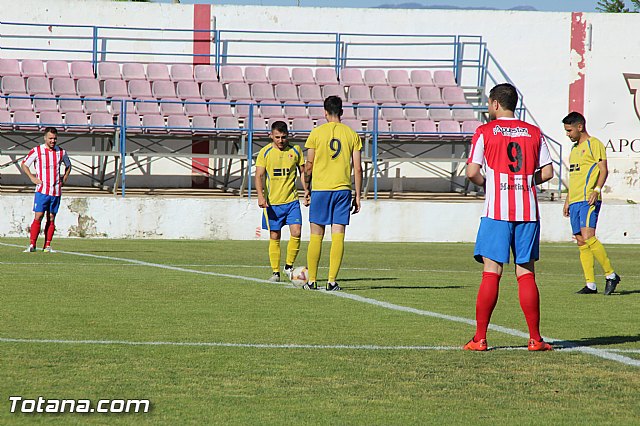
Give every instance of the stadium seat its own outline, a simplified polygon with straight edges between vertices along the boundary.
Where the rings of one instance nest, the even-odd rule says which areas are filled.
[[[378,120],[378,139],[388,139],[392,137],[389,131],[389,123],[385,120]],[[372,132],[374,131],[374,126],[375,120],[369,120],[366,127],[367,131]]]
[[[377,104],[373,103],[362,103],[356,106],[356,115],[357,119],[364,121],[371,120],[374,118],[374,115]]]
[[[371,94],[374,102],[378,104],[389,103],[395,103],[396,99],[393,88],[390,86],[374,86],[371,90]]]
[[[434,86],[426,86],[420,88],[418,92],[418,96],[420,101],[426,105],[443,103],[441,95],[440,89]]]
[[[79,96],[84,97],[101,97],[102,95],[99,82],[97,79],[79,79],[77,82],[77,92]]]
[[[227,99],[234,101],[251,101],[252,99],[249,85],[244,83],[229,83],[227,87]]]
[[[442,137],[449,137],[453,136],[456,137],[460,137],[460,123],[456,121],[452,120],[441,120],[438,124],[438,130]]]
[[[126,133],[130,133],[137,134],[142,133],[141,124],[141,118],[138,114],[134,113],[127,113],[126,118],[125,124],[126,128]]]
[[[306,107],[302,105],[298,104],[290,104],[284,103],[284,114],[287,118],[291,120],[301,118],[308,118]]]
[[[159,106],[157,101],[155,98],[147,97],[143,98],[136,99],[140,102],[135,102],[135,111],[140,115],[150,114],[155,115],[159,114]]]
[[[192,99],[200,97],[200,89],[198,85],[199,84],[192,80],[190,81],[178,81],[176,87],[176,95],[181,99]]]
[[[327,120],[325,118],[321,118],[316,120],[316,127],[327,123]],[[361,123],[357,122],[360,124],[359,128],[362,128]]]
[[[42,111],[39,116],[40,130],[42,130],[46,127],[51,127],[49,126],[58,127],[64,127],[64,121],[61,113],[54,111]]]
[[[201,65],[195,65],[193,73],[195,81],[199,83],[210,82],[218,82],[218,77],[216,73],[215,66],[209,65],[199,64]]]
[[[117,98],[121,99],[125,98],[129,98],[129,95],[127,87],[127,83],[123,80],[117,79],[119,80],[108,80],[104,81],[103,88],[103,95],[108,98]]]
[[[264,118],[257,109],[254,109],[253,116],[253,128],[255,129],[266,130],[266,124]],[[236,112],[235,117],[241,120],[244,128],[248,128],[249,126],[248,111],[239,111],[241,112]]]
[[[234,115],[231,106],[227,104],[210,104],[208,107],[209,114],[213,117],[233,117]]]
[[[151,134],[163,134],[167,132],[164,117],[158,114],[146,114],[142,116],[142,120],[143,132]]]
[[[305,84],[316,85],[316,81],[314,77],[313,72],[311,68],[301,68],[299,67],[291,69],[292,81],[294,84],[299,86]]]
[[[80,112],[84,113],[82,101],[78,99],[61,99],[58,101],[59,109],[61,113],[65,114],[73,112]]]
[[[192,132],[195,134],[208,134],[216,132],[214,131],[215,126],[215,122],[213,118],[209,116],[202,116],[194,116],[192,122]]]
[[[160,104],[160,111],[163,116],[167,117],[171,115],[184,115],[184,109],[181,100],[177,98],[162,98]]]
[[[363,79],[362,72],[359,68],[345,68],[341,70],[340,79],[340,84],[343,86],[362,86],[366,84]]]
[[[408,120],[397,119],[391,121],[390,130],[394,138],[401,139],[415,139],[415,134],[413,128],[412,122]]]
[[[38,113],[45,112],[58,112],[58,105],[55,99],[51,99],[33,98],[33,105],[34,111]]]
[[[18,76],[6,76],[1,79],[0,88],[3,94],[27,94],[26,90],[25,81],[22,77]]]
[[[194,71],[191,65],[183,64],[172,64],[170,70],[170,79],[176,83],[181,82],[194,82]]]
[[[46,75],[49,79],[60,78],[70,78],[69,66],[66,61],[51,60],[46,62]]]
[[[20,111],[33,111],[32,103],[31,99],[24,94],[20,93],[21,94],[9,94],[8,102],[8,109],[15,112]]]
[[[418,134],[421,139],[437,139],[437,128],[435,122],[427,119],[428,120],[419,120],[415,121],[414,126],[414,132]]]
[[[251,97],[254,101],[259,102],[275,102],[275,97],[273,87],[270,83],[263,82],[251,84]]]
[[[0,129],[3,130],[11,130],[12,128],[12,122],[11,115],[8,111],[4,110],[0,110]]]
[[[227,84],[230,83],[243,83],[245,82],[242,70],[239,66],[224,65],[220,69],[220,81]]]
[[[313,128],[313,120],[306,118],[294,118],[292,121],[291,130],[295,135],[301,133],[306,133],[310,132]]]
[[[291,77],[288,68],[280,67],[271,67],[268,71],[268,80],[272,85],[283,84],[291,84]]]
[[[36,59],[24,59],[21,64],[22,76],[26,78],[31,77],[45,77],[44,65],[42,60]]]
[[[87,132],[89,129],[87,115],[83,112],[69,112],[65,114],[65,132]]]
[[[380,109],[380,113],[382,118],[388,121],[397,120],[404,120],[405,118],[401,104],[393,103],[383,103]]]
[[[70,72],[72,79],[77,80],[83,78],[96,78],[93,68],[92,64],[88,62],[80,61],[74,61],[70,63]],[[119,75],[117,78],[121,78]]]
[[[378,69],[368,69],[364,71],[364,81],[366,85],[370,87],[377,86],[387,86],[387,81],[384,70]]]
[[[123,63],[122,66],[122,78],[128,81],[137,80],[147,80],[147,78],[144,67],[143,63]]]
[[[202,99],[198,98],[187,98],[184,105],[185,114],[192,117],[197,116],[208,116],[209,112],[207,106]]]
[[[323,100],[330,96],[337,96],[341,98],[345,102],[346,98],[343,86],[329,85],[328,86],[324,86],[322,89],[322,98]],[[368,87],[364,86],[365,87],[366,87],[368,91]]]
[[[297,88],[294,84],[288,83],[282,83],[275,86],[275,97],[278,101],[283,102],[293,102],[300,101]]]
[[[431,104],[429,107],[429,118],[435,121],[448,120],[452,120],[452,114],[450,108],[449,110],[449,105],[445,104]]]
[[[467,103],[462,87],[455,87],[444,87],[442,90],[442,97],[444,102],[450,105],[457,104],[463,104]]]
[[[33,95],[50,96],[52,95],[51,90],[49,79],[46,77],[28,77],[26,83],[26,89],[28,94]]]
[[[468,121],[464,121],[461,126],[461,129],[462,133],[467,133],[471,134],[475,133],[476,129],[483,124],[479,121],[475,120],[470,120]],[[466,135],[469,136],[471,135]]]
[[[286,118],[282,110],[282,106],[270,105],[262,105],[260,108],[260,112],[263,117],[267,119],[275,118],[279,120],[285,120]]]
[[[77,96],[77,94],[74,80],[71,78],[63,78],[54,78],[51,83],[52,87],[52,92],[54,96],[61,97],[66,97]]]
[[[411,84],[407,70],[389,70],[387,74],[387,80],[389,85],[393,87],[411,86]]]
[[[353,104],[344,102],[346,103],[343,103],[343,114],[341,118],[344,119],[356,119],[356,113]],[[324,109],[322,106],[322,110],[324,111]]]
[[[120,68],[120,64],[111,62],[99,62],[97,65],[97,78],[101,81],[117,79],[122,79],[122,74]],[[90,76],[85,75],[79,76],[74,76],[75,79],[84,78],[93,78],[93,71]],[[72,76],[73,74],[73,64],[72,62]],[[84,70],[84,74],[86,74],[86,66]]]
[[[303,84],[299,86],[299,92],[300,100],[307,103],[318,103],[323,104],[323,99],[322,94],[320,86],[313,84]]]
[[[425,120],[429,118],[429,114],[428,109],[424,104],[420,103],[409,103],[405,105],[405,114],[406,118],[412,121],[421,120]]]
[[[180,114],[175,115],[169,115],[167,118],[167,126],[169,133],[181,135],[186,134],[192,134],[191,125],[189,119],[187,116]]]
[[[325,118],[324,107],[322,106],[309,106],[308,109],[309,117],[312,119],[323,119]]]
[[[0,77],[13,76],[22,76],[20,68],[20,62],[16,59],[8,59],[0,58]]]
[[[265,66],[247,66],[244,71],[244,75],[246,83],[250,84],[261,83],[268,83],[269,81],[267,77],[266,70]]]
[[[240,126],[237,117],[218,117],[215,121],[215,127],[219,134],[226,135],[234,135],[239,129],[240,131]]]
[[[141,80],[135,80],[128,82],[128,86],[129,94],[132,98],[136,99],[141,98],[151,98],[153,97],[151,89],[149,82]]]
[[[434,84],[438,87],[442,88],[447,87],[456,87],[457,85],[453,71],[449,70],[436,70],[433,74],[433,78]]]
[[[407,86],[396,87],[396,93],[395,93],[397,101],[402,104],[416,103],[420,102],[417,91],[415,87]]]
[[[362,130],[362,124],[360,120],[354,119],[343,119],[345,120],[341,120],[341,122],[353,130],[357,132],[363,131]]]
[[[153,82],[160,81],[169,81],[171,80],[168,67],[166,64],[156,63],[151,63],[147,65],[146,73],[148,80]]]
[[[321,86],[336,85],[340,85],[334,68],[317,68],[315,72],[315,77],[317,84]]]
[[[477,120],[477,117],[471,105],[464,103],[460,104],[456,104],[452,106],[452,113],[453,119],[462,122],[469,120]]]
[[[369,87],[365,85],[361,85],[359,86],[350,86],[348,90],[347,96],[347,100],[351,103],[359,104],[360,103],[369,103],[373,102],[373,101]]]
[[[174,83],[168,80],[164,81],[154,81],[152,84],[152,94],[156,99],[169,98],[176,98],[176,92]]]
[[[128,96],[123,96],[119,97],[112,98],[110,104],[111,112],[115,115],[120,115],[123,104],[126,109],[127,113],[136,114],[135,105]]]
[[[200,94],[202,98],[208,101],[211,100],[218,100],[218,101],[226,99],[224,92],[223,84],[219,82],[215,81],[207,81],[202,83],[201,88]]]
[[[106,100],[84,100],[84,109],[87,114],[98,113],[107,113],[109,112]]]
[[[0,110],[7,110],[7,107],[6,98],[4,98],[0,97]]]
[[[411,70],[410,77],[411,85],[418,88],[429,86],[435,86],[433,81],[431,72],[428,70]]]
[[[35,112],[22,110],[20,111],[16,111],[13,116],[14,128],[16,130],[35,131],[39,129],[39,123],[36,116]]]
[[[102,133],[107,132],[111,133],[115,131],[115,129],[112,114],[104,113],[97,112],[90,114],[89,123],[90,131],[93,133]]]

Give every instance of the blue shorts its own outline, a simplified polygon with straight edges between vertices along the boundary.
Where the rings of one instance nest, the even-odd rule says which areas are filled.
[[[311,197],[309,215],[309,222],[321,225],[339,224],[348,225],[350,219],[351,201],[352,197],[351,190],[339,190],[335,191],[311,191]]]
[[[509,263],[510,257],[510,251],[513,252],[514,260],[514,264],[525,264],[532,260],[539,260],[540,222],[513,222],[497,220],[485,217],[482,217],[477,236],[474,254],[475,259],[482,264],[483,262],[482,256],[499,263]]]
[[[271,231],[280,231],[285,225],[302,224],[302,218],[299,200],[297,200],[286,204],[278,205],[271,205],[264,209],[263,208],[262,224],[262,228]]]
[[[61,196],[51,196],[37,192],[35,193],[33,211],[36,212],[48,212],[53,214],[57,214],[60,204],[61,200]]]
[[[570,222],[571,224],[573,235],[581,234],[581,228],[589,227],[590,228],[596,228],[598,217],[602,202],[598,201],[593,205],[589,205],[587,201],[582,201],[580,202],[576,202],[569,205]]]

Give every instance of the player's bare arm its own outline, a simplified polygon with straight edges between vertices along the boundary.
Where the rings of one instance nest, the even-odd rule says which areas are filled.
[[[602,189],[605,183],[608,176],[608,169],[607,160],[602,160],[597,163],[600,173],[597,181],[596,186],[589,196],[588,201],[589,205],[594,205],[598,200]]]
[[[361,208],[362,176],[361,151],[355,149],[352,154],[352,159],[354,174],[355,191],[355,195],[352,204],[352,214],[355,214],[359,212]]]
[[[304,206],[310,206],[310,197],[312,174],[314,164],[315,154],[315,149],[309,148],[307,151],[307,159],[305,164],[305,168],[304,179],[306,182]]]
[[[539,169],[535,172],[534,179],[535,184],[538,185],[548,181],[552,178],[554,173],[552,164],[548,164]]]
[[[476,163],[468,163],[466,173],[468,179],[473,183],[478,186],[484,187],[485,179],[481,172],[481,165]]]
[[[72,167],[70,166],[69,166],[65,168],[65,172],[62,177],[61,182],[61,186],[64,186],[71,172]]]
[[[24,163],[22,163],[21,166],[22,171],[26,174],[32,183],[36,185],[42,184],[42,181],[36,176],[32,173],[29,167]]]
[[[257,166],[255,176],[255,185],[257,193],[258,201],[258,206],[265,209],[268,205],[266,200],[264,196],[264,186],[265,168]]]
[[[298,169],[301,179],[301,181],[304,193],[303,200],[303,205],[308,206],[309,206],[309,199],[307,198],[307,194],[310,194],[309,187],[306,177],[305,165],[301,166],[299,166]]]

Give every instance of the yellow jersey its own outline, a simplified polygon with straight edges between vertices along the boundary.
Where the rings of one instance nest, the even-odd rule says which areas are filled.
[[[589,139],[572,147],[569,158],[569,204],[582,201],[587,201],[589,196],[596,186],[600,173],[597,163],[606,159],[605,147],[601,141],[594,137],[590,137]]]
[[[315,150],[314,164],[312,174],[311,189],[315,191],[342,190],[348,190],[352,188],[351,182],[352,166],[351,162],[353,150],[362,150],[362,143],[358,134],[345,124],[332,122],[328,122],[313,129],[306,141],[305,148]]]
[[[265,198],[270,205],[277,205],[286,204],[298,200],[298,195],[296,187],[296,179],[298,175],[298,167],[304,166],[304,158],[300,146],[288,146],[281,150],[277,148],[271,143],[262,148],[259,152],[256,161],[256,166],[265,168],[266,174],[266,183],[264,191]]]

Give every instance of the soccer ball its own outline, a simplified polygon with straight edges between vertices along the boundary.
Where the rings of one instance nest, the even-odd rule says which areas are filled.
[[[308,282],[308,270],[306,266],[300,266],[293,269],[291,280],[292,284],[296,287],[301,287]]]

